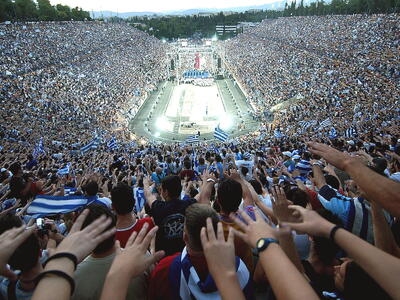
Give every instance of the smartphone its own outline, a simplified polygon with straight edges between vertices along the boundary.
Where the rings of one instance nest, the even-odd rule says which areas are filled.
[[[43,218],[40,218],[36,219],[36,224],[40,229],[42,227],[44,223],[44,219]]]

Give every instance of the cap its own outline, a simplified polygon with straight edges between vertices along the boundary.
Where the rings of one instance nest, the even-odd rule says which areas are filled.
[[[251,154],[247,152],[246,151],[243,155],[243,158],[248,159],[251,157]]]
[[[292,157],[292,153],[288,151],[282,152],[283,155],[290,157]]]
[[[2,172],[0,173],[4,172],[8,170],[5,168],[1,168],[0,172]]]

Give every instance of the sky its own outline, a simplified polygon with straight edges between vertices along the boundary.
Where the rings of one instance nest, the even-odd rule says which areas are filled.
[[[73,8],[77,6],[89,11],[93,10],[98,11],[131,12],[141,12],[145,11],[156,12],[174,11],[175,10],[201,8],[220,8],[246,6],[259,5],[280,1],[278,0],[202,0],[198,1],[188,0],[49,0],[53,5],[61,3],[60,4],[68,5]]]

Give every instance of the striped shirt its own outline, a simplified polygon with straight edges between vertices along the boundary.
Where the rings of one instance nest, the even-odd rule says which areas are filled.
[[[373,244],[374,243],[373,226],[371,212],[371,207],[368,201],[360,197],[352,198],[346,197],[342,195],[336,190],[326,184],[319,190],[318,197],[323,207],[339,217],[343,223],[346,230]]]
[[[301,176],[306,177],[307,177],[310,172],[312,171],[312,167],[309,161],[305,160],[299,160],[301,161],[297,163],[295,168],[298,170],[299,170]]]

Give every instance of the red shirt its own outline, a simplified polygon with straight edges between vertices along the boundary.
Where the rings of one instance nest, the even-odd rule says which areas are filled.
[[[160,261],[152,272],[149,279],[148,298],[150,300],[173,300],[169,282],[169,273],[170,267],[175,258],[182,253],[176,253],[176,254],[166,257]],[[200,280],[204,281],[207,277],[209,273],[208,269],[207,262],[204,256],[190,256],[190,260],[198,275]]]
[[[116,234],[116,238],[120,243],[121,247],[124,248],[129,238],[133,232],[139,232],[142,228],[145,223],[149,223],[149,227],[148,230],[152,229],[155,226],[153,220],[150,218],[144,218],[142,219],[137,219],[135,223],[129,227],[121,229],[117,229]]]

